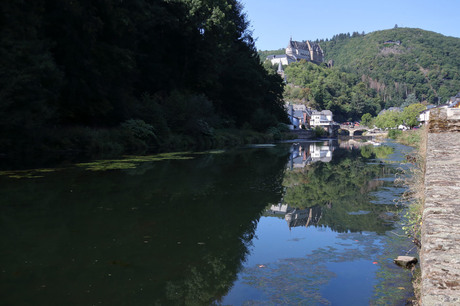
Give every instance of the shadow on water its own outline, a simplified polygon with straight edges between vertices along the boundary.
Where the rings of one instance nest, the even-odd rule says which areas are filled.
[[[267,203],[279,201],[281,195],[281,179],[288,155],[286,150],[249,150],[220,154],[191,155],[192,160],[173,159],[160,162],[142,162],[134,168],[105,171],[89,171],[81,167],[47,173],[44,178],[21,179],[1,177],[1,260],[2,266],[0,287],[3,303],[13,305],[43,304],[48,305],[97,304],[101,302],[112,305],[191,304],[207,304],[226,293],[246,256],[261,212]]]
[[[243,275],[260,285],[260,277],[273,270],[247,270],[253,254],[270,252],[270,248],[286,248],[273,242],[266,248],[259,249],[255,235],[264,235],[259,225],[266,216],[282,218],[286,228],[317,228],[340,234],[339,245],[360,239],[367,242],[359,248],[377,256],[379,243],[368,235],[359,236],[363,232],[381,235],[394,228],[395,206],[378,199],[376,192],[394,183],[385,179],[394,175],[396,170],[380,160],[393,152],[384,146],[364,147],[359,143],[341,143],[324,141],[249,148],[225,152],[170,154],[82,164],[64,169],[43,169],[32,172],[4,172],[0,177],[1,216],[0,220],[1,262],[0,291],[3,303],[18,305],[79,305],[83,304],[142,305],[202,305],[227,302],[226,296],[238,287],[239,278]],[[340,262],[340,258],[357,259],[359,252],[318,246],[308,258],[296,258],[279,266],[296,264],[301,276],[322,275],[329,280],[336,275],[326,267],[323,254],[327,253],[332,262]],[[328,301],[317,293],[304,292],[303,298],[315,297],[319,303]],[[267,274],[274,282],[287,276],[278,269],[275,274]],[[257,304],[257,293],[239,297]],[[291,301],[284,297],[270,301]],[[295,287],[295,279],[285,286]],[[271,287],[267,278],[263,288]],[[308,285],[316,288],[317,279]],[[327,288],[321,292],[328,298]],[[252,287],[264,291],[253,283]],[[269,289],[263,296],[270,296]]]

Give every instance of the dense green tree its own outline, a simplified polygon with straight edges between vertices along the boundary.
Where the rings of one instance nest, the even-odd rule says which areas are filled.
[[[367,114],[362,115],[361,120],[361,124],[367,126],[371,127],[373,124],[373,120],[372,120],[373,118],[371,114],[369,113],[365,113]]]
[[[5,154],[25,143],[39,151],[42,145],[54,146],[60,141],[65,148],[67,141],[80,144],[75,148],[85,149],[80,134],[69,135],[71,130],[88,131],[100,129],[123,129],[138,124],[152,127],[159,144],[168,142],[172,135],[209,136],[214,128],[227,127],[240,127],[247,124],[263,129],[287,120],[282,101],[283,84],[280,77],[265,70],[261,63],[249,30],[249,24],[237,0],[179,0],[175,1],[153,0],[120,1],[116,0],[13,0],[0,3],[0,52],[1,56],[0,91],[0,143]],[[261,110],[265,117],[263,126],[259,124]],[[62,142],[55,137],[57,132],[67,140]]]
[[[403,123],[402,113],[399,111],[391,111],[387,110],[387,111],[382,112],[376,117],[375,121],[375,125],[380,128],[396,128],[401,124]]]
[[[408,95],[404,102],[401,106],[402,108],[403,106],[403,108],[408,106],[412,104],[418,103],[418,101],[415,94],[413,93],[412,93]]]
[[[25,141],[34,141],[37,135],[37,129],[40,128],[56,116],[56,103],[62,84],[62,73],[54,61],[51,50],[53,44],[39,31],[43,26],[44,20],[40,13],[44,7],[43,1],[32,1],[28,4],[18,0],[2,1],[0,7],[0,123],[0,153],[8,152],[15,146],[22,146]]]
[[[418,120],[420,112],[421,112],[426,109],[426,106],[419,103],[415,103],[417,104],[412,104],[406,107],[403,111],[401,116],[403,121],[405,125],[411,127],[415,126],[419,124]]]

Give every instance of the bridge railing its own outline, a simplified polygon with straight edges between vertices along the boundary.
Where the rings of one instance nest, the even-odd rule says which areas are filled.
[[[350,130],[348,129],[359,130],[357,129],[362,130],[369,130],[369,127],[362,125],[357,126],[347,125],[340,125],[340,126],[341,129],[345,129]]]

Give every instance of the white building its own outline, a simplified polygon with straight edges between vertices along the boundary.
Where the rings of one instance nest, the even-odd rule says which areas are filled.
[[[333,115],[331,111],[329,110],[325,110],[321,111],[313,111],[311,117],[310,122],[310,126],[314,128],[315,127],[319,126],[321,127],[325,127],[333,125]]]
[[[275,64],[288,65],[293,62],[295,62],[295,59],[287,56],[288,55],[285,54],[281,55],[271,55],[266,58],[266,60],[270,60],[273,66]]]
[[[423,124],[427,124],[430,119],[430,113],[433,111],[438,111],[441,109],[451,109],[447,112],[449,113],[453,113],[452,109],[455,109],[460,108],[460,93],[459,93],[455,96],[450,98],[447,102],[447,104],[445,104],[438,106],[427,106],[427,109],[423,111],[419,114],[419,118],[418,120]]]
[[[271,205],[270,211],[271,209],[272,213],[285,214],[290,211],[292,211],[292,207],[291,209],[288,204],[284,204],[280,203],[276,205]]]
[[[311,158],[313,163],[318,161],[325,162],[329,162],[332,160],[333,150],[333,146],[332,146],[325,142],[326,143],[320,144],[315,143],[310,145],[310,150]]]
[[[435,107],[430,108],[423,111],[419,114],[419,116],[418,121],[423,124],[427,124],[430,119],[430,112],[444,108],[448,108],[448,105],[446,104],[444,105],[442,105]]]

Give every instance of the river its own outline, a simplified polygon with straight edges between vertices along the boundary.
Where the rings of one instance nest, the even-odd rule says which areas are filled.
[[[69,165],[51,169],[0,172],[0,199],[1,207],[0,230],[0,294],[3,305],[293,305],[336,305],[403,304],[411,295],[411,271],[400,268],[391,261],[399,255],[415,254],[415,250],[400,228],[405,207],[396,201],[406,189],[395,182],[409,166],[402,161],[409,148],[392,142],[382,144],[354,141],[342,142],[326,141],[254,146],[232,150],[190,153],[173,153]]]

